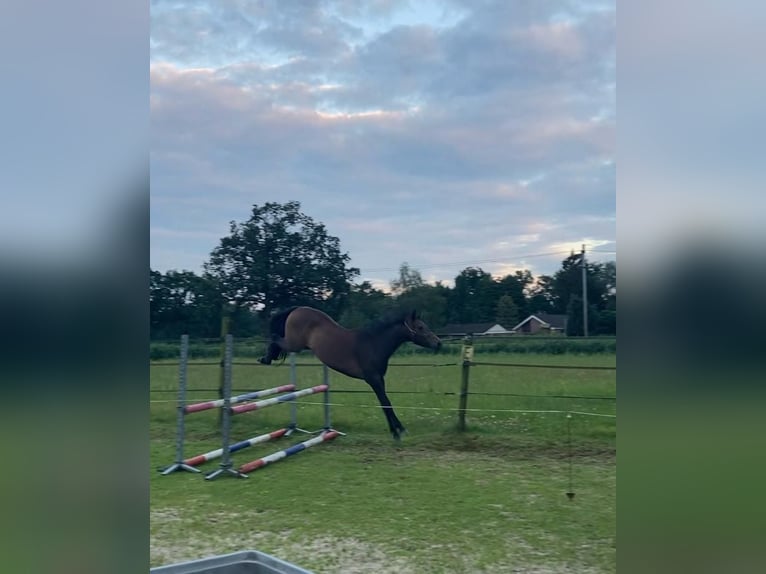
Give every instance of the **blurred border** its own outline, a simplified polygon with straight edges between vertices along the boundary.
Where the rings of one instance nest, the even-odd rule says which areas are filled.
[[[764,444],[762,326],[766,317],[763,289],[766,274],[762,144],[766,115],[763,104],[766,75],[760,73],[765,5],[737,0],[728,3],[648,1],[621,4],[618,10],[618,225],[621,253],[619,327],[621,342],[619,380],[618,564],[621,572],[726,572],[763,570],[765,552],[758,540]]]
[[[11,2],[0,21],[0,68],[3,78],[3,105],[0,109],[3,206],[0,214],[0,372],[6,404],[0,423],[6,469],[0,481],[3,533],[0,549],[7,572],[135,572],[148,570],[148,399],[149,111],[149,4],[76,0],[69,2]]]

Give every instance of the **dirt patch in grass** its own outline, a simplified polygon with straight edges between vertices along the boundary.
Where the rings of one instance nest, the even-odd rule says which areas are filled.
[[[191,511],[172,508],[160,508],[151,510],[152,533],[150,546],[151,566],[173,564],[246,550],[257,550],[297,565],[317,574],[420,574],[454,572],[465,574],[497,573],[532,574],[561,574],[572,572],[587,574],[596,571],[574,565],[544,565],[547,557],[539,556],[541,564],[523,564],[516,557],[520,549],[531,550],[520,540],[508,540],[504,559],[487,564],[468,553],[446,544],[435,544],[425,552],[435,557],[431,564],[423,564],[423,552],[414,560],[395,545],[388,547],[351,537],[343,538],[328,534],[308,539],[288,529],[277,532],[264,531],[243,533],[230,530],[225,524],[235,524],[245,516],[237,512],[221,512],[212,514],[202,519]],[[221,531],[202,535],[198,527],[199,520],[221,523]]]
[[[182,509],[168,508],[153,508],[150,512],[151,538],[150,543],[150,561],[152,566],[171,564],[244,550],[259,550],[261,540],[270,537],[264,533],[254,533],[249,539],[243,540],[242,536],[226,530],[226,521],[237,521],[241,514],[231,512],[211,514],[201,519],[208,524],[221,523],[220,532],[213,532],[208,528],[202,533],[197,524],[200,520],[200,517]]]
[[[152,531],[150,553],[152,566],[172,564],[246,550],[258,550],[316,572],[341,572],[345,574],[390,573],[411,574],[415,573],[405,558],[391,555],[380,546],[352,538],[340,539],[328,535],[310,539],[297,538],[291,531],[273,532],[255,532],[246,534],[228,532],[224,523],[221,532],[201,535],[193,523],[199,517],[193,517],[173,508],[151,510]],[[241,513],[226,512],[209,516],[206,520],[223,523],[241,519]]]

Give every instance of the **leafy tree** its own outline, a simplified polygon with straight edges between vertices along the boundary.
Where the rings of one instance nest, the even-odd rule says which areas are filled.
[[[519,320],[529,315],[529,304],[527,298],[527,294],[530,288],[534,283],[534,279],[531,273],[527,270],[519,270],[513,274],[506,275],[497,281],[498,288],[497,290],[500,294],[511,296],[517,307],[517,313]]]
[[[552,289],[553,277],[546,275],[540,275],[535,282],[528,287],[528,309],[526,315],[538,313],[555,313]]]
[[[210,278],[198,276],[190,271],[179,271],[171,270],[164,274],[158,271],[150,270],[150,337],[155,338],[175,338],[185,333],[197,337],[213,337],[218,335],[220,330],[220,318],[223,300],[215,284]]]
[[[572,295],[567,307],[567,323],[566,334],[570,336],[584,336],[583,321],[583,299],[577,295]],[[600,320],[600,314],[597,306],[589,303],[588,308],[588,332],[589,336],[598,334],[597,327]]]
[[[408,291],[414,288],[422,287],[425,284],[419,271],[411,268],[407,262],[404,262],[400,265],[398,278],[390,282],[393,295],[399,295]]]
[[[582,301],[582,253],[573,253],[563,261],[561,269],[554,274],[550,286],[550,296],[555,313],[566,313],[572,296],[577,295]],[[594,304],[599,308],[603,308],[607,291],[603,269],[603,265],[599,263],[590,263],[586,262],[587,297],[589,304]]]
[[[405,262],[400,265],[398,278],[391,281],[392,301],[398,307],[416,309],[420,315],[432,328],[445,324],[446,320],[447,297],[444,286],[440,283],[435,286],[426,284],[423,280],[420,272]]]
[[[496,309],[496,321],[501,325],[507,329],[510,329],[519,323],[520,319],[519,314],[519,309],[511,295],[502,295],[498,301]]]
[[[206,272],[217,281],[225,298],[236,305],[252,308],[262,307],[266,315],[277,308],[293,305],[313,305],[336,317],[340,313],[348,295],[352,278],[359,274],[359,270],[348,266],[351,257],[341,251],[339,239],[328,234],[326,227],[300,211],[300,202],[291,201],[284,204],[269,202],[261,206],[254,205],[249,219],[242,223],[230,222],[230,235],[222,238],[219,246],[214,249],[205,267]]]
[[[612,309],[605,309],[600,311],[599,310],[598,320],[596,327],[596,334],[603,335],[616,335],[616,311]]]
[[[604,293],[601,308],[616,311],[617,276],[616,269],[616,264],[614,261],[610,261],[603,264],[600,269],[600,279],[604,286]]]
[[[399,306],[418,310],[419,314],[428,325],[432,328],[440,327],[446,324],[448,296],[444,287],[440,284],[436,286],[425,284],[410,289],[404,293],[396,297],[395,301]]]
[[[349,292],[344,310],[340,317],[340,323],[349,328],[356,328],[364,325],[384,315],[391,305],[391,299],[386,293],[373,287],[367,280],[358,285],[352,285]]]
[[[490,274],[479,268],[470,267],[463,270],[455,279],[455,286],[451,294],[449,304],[449,321],[459,323],[484,322],[493,321],[495,316],[497,293],[497,285]]]

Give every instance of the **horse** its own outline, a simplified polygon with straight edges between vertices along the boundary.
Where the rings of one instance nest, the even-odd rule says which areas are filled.
[[[351,378],[364,380],[374,391],[385,416],[392,436],[397,442],[406,430],[396,415],[385,391],[385,376],[391,355],[407,340],[419,346],[437,351],[441,348],[442,342],[419,317],[417,311],[402,311],[357,329],[349,329],[342,326],[325,313],[315,308],[304,306],[296,306],[273,314],[270,323],[271,341],[259,362],[267,365],[276,359],[284,359],[289,352],[298,352],[305,349],[311,349],[318,359],[328,367]]]

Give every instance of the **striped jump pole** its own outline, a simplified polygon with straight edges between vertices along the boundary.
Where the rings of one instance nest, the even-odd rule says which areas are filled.
[[[230,408],[231,414],[239,414],[250,411],[257,410],[281,403],[291,401],[298,398],[322,392],[327,390],[328,386],[324,384],[293,392],[277,397],[236,406]]]
[[[200,472],[199,470],[189,465],[185,462],[183,457],[184,435],[184,409],[186,392],[189,337],[185,333],[181,338],[180,356],[179,363],[179,386],[177,414],[176,462],[164,468],[159,469],[162,475],[167,475],[178,470],[185,470],[191,472]]]
[[[329,431],[307,440],[272,454],[250,462],[240,466],[239,471],[242,474],[256,470],[274,462],[278,461],[316,445],[333,439],[341,434],[336,431]]]
[[[229,447],[229,454],[248,447],[267,442],[274,439],[284,436],[287,432],[289,428],[283,428],[275,431],[235,443]],[[199,455],[185,460],[184,464],[191,466],[196,466],[217,458],[221,457],[223,453],[223,449],[219,448],[204,454]]]
[[[230,398],[230,403],[234,404],[243,402],[267,396],[295,390],[297,388],[295,384],[286,384],[278,387],[251,392],[235,396]],[[223,406],[225,399],[219,399],[217,400],[189,405],[183,409],[186,414],[203,411]]]

